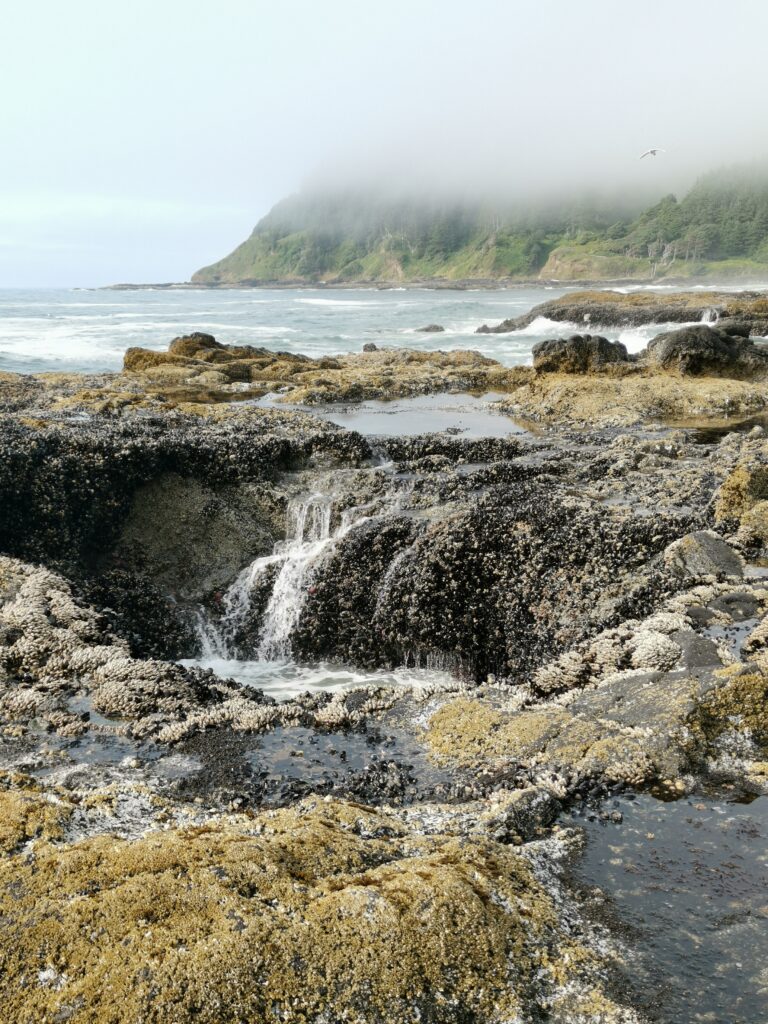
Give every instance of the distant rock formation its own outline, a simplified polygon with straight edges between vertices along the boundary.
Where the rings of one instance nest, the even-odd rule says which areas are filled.
[[[706,292],[682,292],[661,296],[654,292],[581,291],[569,293],[556,299],[538,305],[522,316],[507,319],[494,326],[483,325],[476,330],[478,334],[508,333],[526,328],[539,318],[593,328],[628,327],[659,324],[703,322],[722,326],[726,320],[730,334],[768,336],[768,297],[765,293],[753,291],[730,293]]]

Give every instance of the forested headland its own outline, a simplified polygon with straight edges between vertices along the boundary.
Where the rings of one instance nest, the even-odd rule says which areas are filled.
[[[334,284],[480,281],[548,279],[574,281],[621,280],[706,279],[715,276],[757,281],[768,276],[768,169],[721,170],[702,177],[680,200],[670,193],[644,209],[629,197],[620,201],[596,195],[552,203],[452,201],[405,198],[370,190],[308,191],[281,201],[258,223],[250,237],[225,258],[196,272],[192,282],[211,286],[321,283]]]

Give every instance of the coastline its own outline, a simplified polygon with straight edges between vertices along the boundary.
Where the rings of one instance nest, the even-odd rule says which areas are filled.
[[[132,348],[120,374],[0,374],[0,818],[3,997],[15,1017],[97,1014],[172,1015],[180,1021],[340,1016],[389,1024],[549,1018],[562,1024],[641,1024],[633,965],[642,954],[663,977],[687,971],[685,955],[662,960],[640,930],[628,940],[609,918],[595,918],[596,884],[611,892],[609,873],[596,874],[586,894],[570,877],[584,862],[584,843],[626,843],[649,820],[663,850],[689,838],[686,809],[717,817],[733,799],[752,800],[745,827],[757,829],[768,790],[768,588],[768,496],[765,359],[744,337],[698,324],[728,348],[730,363],[691,373],[679,360],[681,339],[641,365],[614,343],[579,336],[547,349],[548,366],[509,368],[477,353],[404,350],[312,358],[245,345],[225,346],[202,332],[174,339],[167,351]],[[757,1001],[759,983],[728,930],[710,930],[720,978]],[[352,410],[402,397],[386,434],[355,420],[345,429],[328,416],[329,405]],[[458,422],[455,404],[471,391],[486,393],[484,431],[475,437]],[[449,399],[447,416],[406,429],[429,393]],[[738,885],[761,884],[746,850]],[[324,666],[325,684],[305,688],[306,666]],[[676,409],[688,411],[681,425],[665,422]],[[30,962],[43,980],[26,984]],[[285,661],[299,674],[288,688]]]
[[[684,278],[643,279],[635,278],[609,279],[578,279],[506,278],[451,280],[435,278],[413,281],[362,281],[340,282],[306,281],[266,281],[255,283],[208,284],[188,282],[145,283],[116,283],[82,290],[134,291],[149,290],[200,290],[204,291],[295,290],[406,290],[474,291],[511,290],[527,287],[589,289],[644,288],[656,288],[677,287],[691,289],[721,287],[745,289],[768,289],[768,268],[765,278],[761,283],[749,279],[724,281],[716,276],[698,279]]]

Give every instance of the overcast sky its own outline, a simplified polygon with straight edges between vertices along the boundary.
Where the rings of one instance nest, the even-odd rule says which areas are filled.
[[[680,189],[704,169],[765,156],[767,145],[768,74],[765,70],[768,6],[763,0],[653,0],[631,5],[612,0],[391,0],[386,4],[355,0],[136,0],[118,5],[105,0],[29,0],[4,7],[0,97],[0,286],[96,285],[119,281],[185,280],[200,266],[223,256],[246,236],[275,201],[318,176],[328,181],[379,176],[479,191],[491,188],[563,187],[590,182],[613,188],[642,184],[659,193]],[[639,154],[651,145],[668,152],[639,163]]]

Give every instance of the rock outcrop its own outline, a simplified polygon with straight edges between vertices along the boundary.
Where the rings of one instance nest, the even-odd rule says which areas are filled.
[[[208,334],[176,338],[168,353],[134,350],[122,375],[0,378],[0,994],[7,1019],[92,1024],[127,1018],[205,1024],[242,1019],[454,1024],[547,1020],[562,1024],[640,1024],[636,1014],[607,994],[611,933],[591,926],[578,896],[562,882],[581,842],[560,812],[622,818],[605,800],[637,786],[676,798],[715,778],[749,796],[768,792],[768,588],[748,562],[768,540],[768,456],[763,428],[717,435],[664,427],[621,429],[614,424],[696,408],[736,411],[766,404],[766,384],[669,372],[671,364],[630,363],[622,346],[584,335],[543,346],[535,369],[510,370],[474,353],[376,352],[315,360],[218,343]],[[277,391],[292,401],[403,395],[470,387],[506,390],[505,402],[560,429],[472,439],[457,432],[368,439],[303,412],[236,400]],[[291,669],[333,673],[344,662],[348,688],[267,691],[245,682],[266,656],[281,657],[269,680],[276,688]],[[748,354],[748,341],[718,328],[718,343]],[[267,627],[278,622],[281,644],[262,648]]]
[[[447,813],[433,815],[436,825],[427,836],[393,814],[376,813],[357,804],[308,800],[289,810],[253,818],[226,816],[195,826],[151,833],[131,842],[105,835],[67,845],[51,841],[51,829],[35,846],[34,858],[7,856],[0,867],[0,903],[4,924],[0,941],[0,993],[9,1020],[65,1020],[80,1024],[117,1020],[172,1020],[180,1024],[215,1024],[227,1020],[346,1020],[354,1024],[369,1022],[456,1024],[472,1019],[498,1024],[543,1010],[552,1021],[584,1020],[597,1008],[603,1021],[630,1024],[636,1017],[613,1002],[594,979],[598,955],[558,920],[556,893],[537,877],[526,855],[480,834],[463,835]],[[51,809],[33,789],[22,798],[41,817]],[[16,793],[0,794],[0,813],[7,814]]]
[[[587,335],[573,335],[567,338],[545,340],[534,345],[532,351],[534,368],[540,372],[546,372],[578,374],[592,372],[609,364],[629,362],[629,358],[626,347],[621,342],[612,342],[603,337]]]
[[[660,334],[650,341],[643,356],[647,363],[664,371],[696,376],[718,376],[734,378],[759,379],[768,376],[768,347],[756,345],[752,340],[739,333],[732,333],[727,326],[721,329],[702,324],[682,328],[675,331]]]
[[[768,301],[764,293],[747,291],[734,293],[700,292],[682,292],[661,296],[656,292],[581,291],[572,292],[534,307],[526,314],[505,320],[494,326],[482,325],[476,333],[507,333],[525,328],[539,318],[586,327],[590,329],[676,323],[711,322],[729,326],[733,330],[756,336],[768,336]]]

